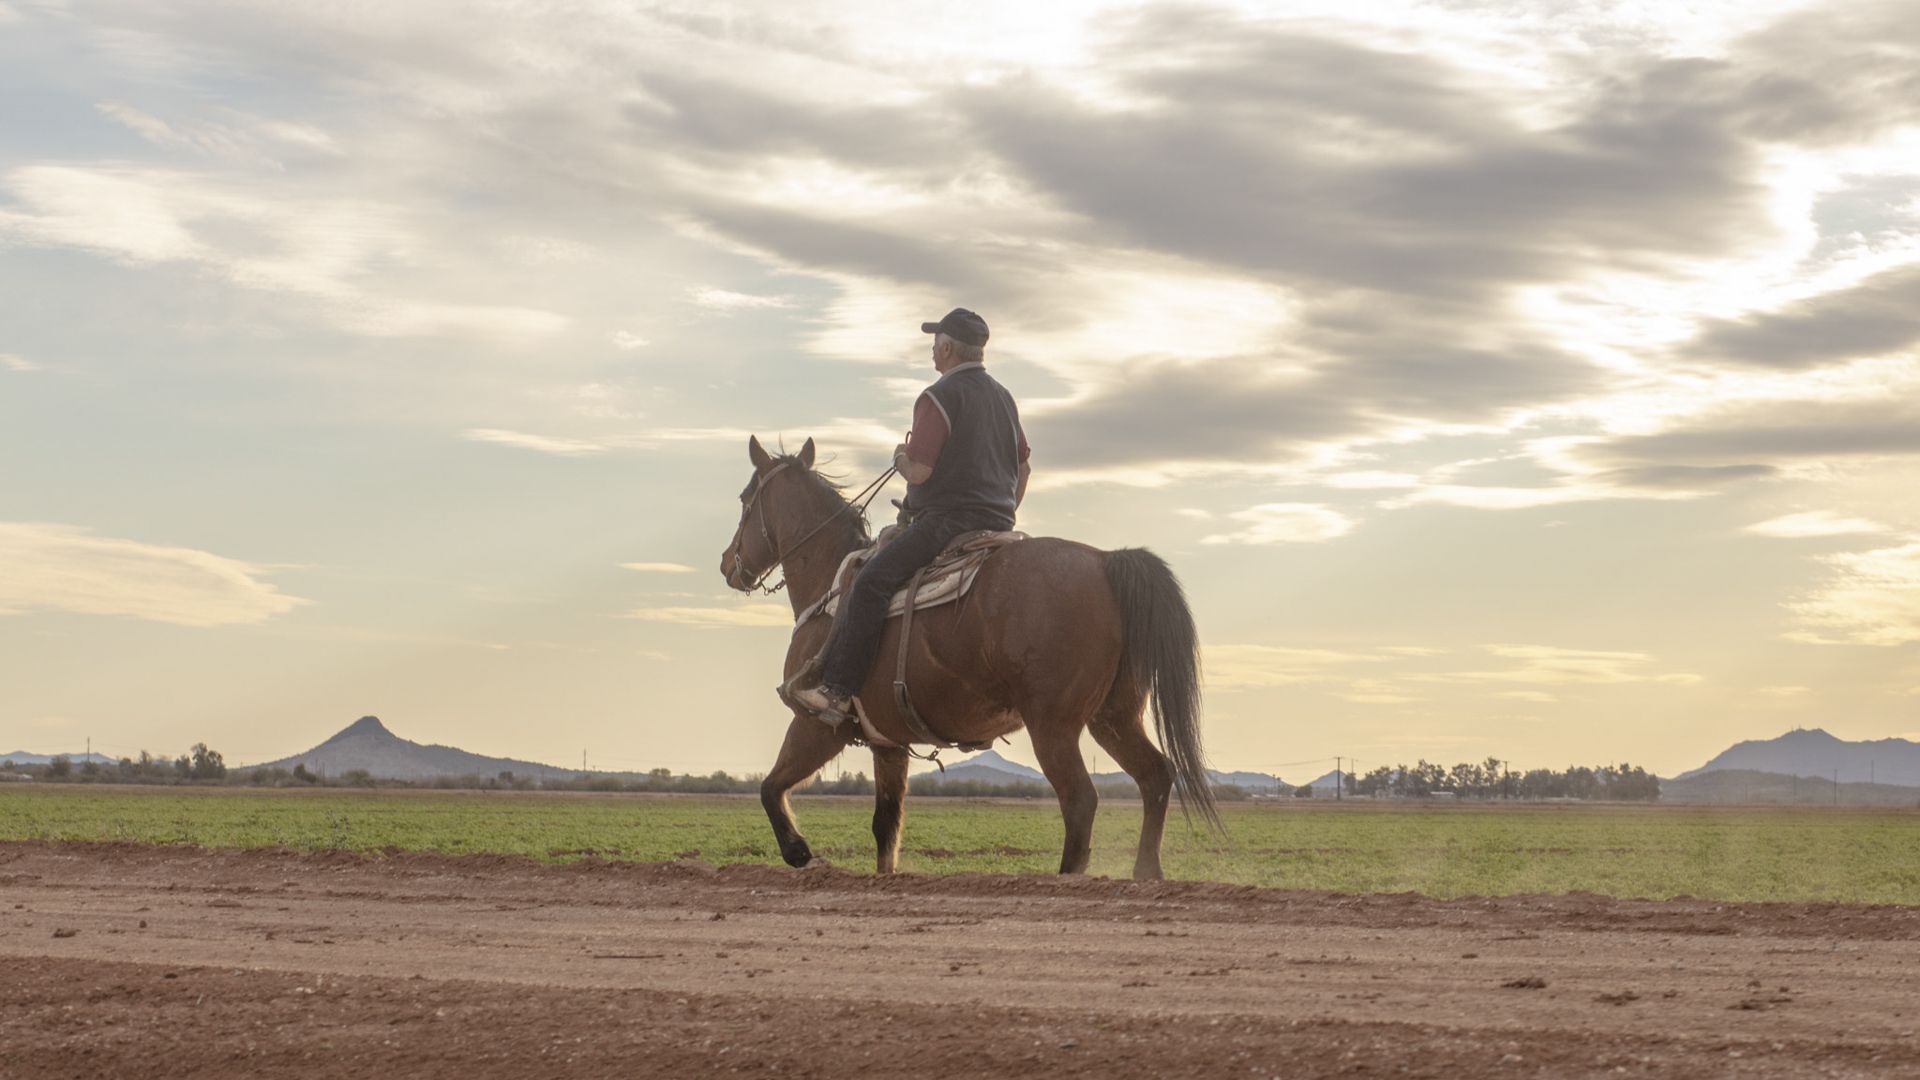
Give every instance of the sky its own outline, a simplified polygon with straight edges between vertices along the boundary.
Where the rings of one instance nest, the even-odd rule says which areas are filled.
[[[299,752],[367,713],[408,739],[603,769],[765,770],[788,721],[773,692],[792,616],[785,603],[728,591],[717,565],[736,523],[749,434],[796,449],[807,437],[856,488],[883,467],[932,371],[920,322],[965,305],[990,322],[989,368],[1018,398],[1035,456],[1022,530],[1160,552],[1183,578],[1204,642],[1204,733],[1213,765],[1308,779],[1332,764],[1504,759],[1518,768],[1629,761],[1671,776],[1739,740],[1817,725],[1845,738],[1920,737],[1920,28],[1909,1],[1512,2],[635,4],[0,1],[0,750],[176,753],[202,740],[241,764]]]

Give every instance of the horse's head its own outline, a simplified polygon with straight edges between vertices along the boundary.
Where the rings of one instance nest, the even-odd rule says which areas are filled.
[[[781,458],[768,454],[753,435],[749,437],[749,456],[755,472],[741,493],[742,512],[734,536],[722,554],[720,569],[728,585],[738,591],[749,592],[783,559],[778,540],[782,508],[792,510],[797,504],[795,500],[782,501],[780,491],[798,491],[793,482],[799,479],[790,466],[798,465],[801,473],[812,469],[815,455],[814,441],[809,438],[796,456]]]

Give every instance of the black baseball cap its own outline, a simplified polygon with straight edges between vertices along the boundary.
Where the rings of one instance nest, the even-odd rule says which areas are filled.
[[[926,322],[921,325],[924,333],[940,333],[968,345],[983,347],[987,344],[989,336],[988,328],[983,318],[976,313],[964,308],[956,308],[937,322]]]

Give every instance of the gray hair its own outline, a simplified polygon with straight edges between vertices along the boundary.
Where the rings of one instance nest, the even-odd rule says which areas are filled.
[[[971,344],[960,341],[948,335],[939,335],[950,344],[954,352],[955,357],[962,363],[978,363],[984,361],[984,346]]]

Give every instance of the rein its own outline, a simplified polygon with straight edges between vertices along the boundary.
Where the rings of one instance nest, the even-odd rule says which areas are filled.
[[[758,502],[768,482],[791,462],[784,462],[757,480],[754,490],[748,500],[747,512],[758,511],[760,529],[768,550],[774,554],[774,561],[762,574],[741,591],[749,593],[756,591],[772,596],[785,588],[787,583],[784,574],[780,582],[770,588],[763,585],[775,570],[783,567],[785,555],[776,548],[766,522],[764,505]],[[809,530],[791,545],[792,550],[797,550],[849,509],[857,509],[864,519],[867,508],[892,477],[897,474],[897,469],[891,466],[840,507]]]

